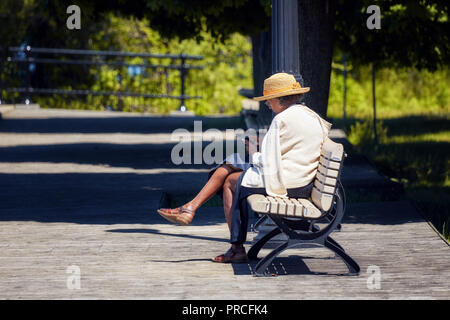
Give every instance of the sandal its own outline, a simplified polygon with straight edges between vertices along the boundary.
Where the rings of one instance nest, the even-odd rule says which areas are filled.
[[[244,263],[248,262],[248,259],[245,250],[237,252],[233,251],[233,248],[230,248],[226,253],[218,256],[212,259],[213,262],[222,263]]]
[[[175,209],[158,209],[157,212],[164,218],[169,221],[173,223],[177,223],[184,226],[189,225],[192,221],[194,217],[195,213],[195,211],[188,209],[183,206],[180,207]]]

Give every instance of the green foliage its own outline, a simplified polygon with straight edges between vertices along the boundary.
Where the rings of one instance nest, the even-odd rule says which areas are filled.
[[[417,115],[425,113],[440,114],[450,114],[450,71],[447,67],[433,72],[410,68],[390,69],[384,68],[376,72],[376,112],[379,119],[392,118],[409,115]],[[350,71],[347,76],[346,117],[361,118],[372,117],[373,113],[371,69],[367,65]],[[333,70],[330,82],[330,92],[327,116],[334,118],[339,118],[343,116],[343,85],[344,81],[342,72],[338,70]]]
[[[127,18],[108,14],[99,26],[99,30],[89,38],[89,42],[93,50],[111,50],[122,51],[178,54],[183,52],[190,55],[201,55],[205,58],[201,61],[187,60],[187,64],[204,66],[202,70],[194,69],[190,70],[186,78],[186,94],[190,96],[202,96],[202,99],[186,100],[186,106],[197,114],[202,115],[216,113],[236,114],[241,110],[241,98],[237,91],[242,87],[252,87],[251,46],[250,40],[240,34],[234,34],[222,43],[217,41],[207,32],[202,33],[203,40],[198,42],[193,39],[180,40],[163,38],[157,31],[151,29],[146,19]],[[178,70],[151,69],[143,70],[140,75],[131,75],[127,68],[120,68],[109,66],[102,66],[89,68],[89,80],[85,84],[88,89],[95,91],[124,91],[159,94],[180,95],[180,75]],[[138,97],[114,97],[88,96],[84,101],[69,99],[63,96],[59,97],[46,97],[42,96],[36,99],[43,106],[66,108],[83,108],[83,103],[87,103],[85,108],[103,110],[109,107],[122,111],[130,111],[166,113],[179,107],[178,100],[163,98],[154,99]],[[150,59],[135,58],[124,58],[125,62],[132,64],[144,63],[159,64],[179,64],[180,60],[150,58]]]
[[[352,113],[346,122],[333,121],[341,124],[344,128],[348,128],[347,133],[350,142],[354,145],[356,150],[368,157],[383,174],[394,181],[404,185],[406,193],[406,198],[416,205],[424,215],[444,237],[450,240],[449,228],[450,216],[450,113],[427,114],[428,109],[426,105],[422,105],[421,115],[418,110],[412,110],[413,116],[407,108],[394,111],[395,117],[389,112],[384,113],[385,118],[377,123],[379,142],[376,146],[373,140],[372,120],[367,119],[362,121]],[[400,112],[405,113],[401,117]]]
[[[0,29],[0,37],[1,41],[0,48],[13,45],[17,45],[17,39],[22,39],[25,37],[27,29],[27,25],[21,22],[25,21],[31,17],[34,7],[34,1],[3,0],[0,3],[0,19],[2,26]],[[14,26],[14,32],[11,32],[11,28],[7,26]],[[15,14],[11,14],[12,11]]]
[[[378,67],[385,66],[391,67],[396,66],[424,68],[434,70],[450,63],[450,56],[449,21],[450,3],[446,0],[422,0],[418,1],[384,0],[356,0],[350,1],[338,0],[336,19],[336,46],[342,52],[346,52],[354,63],[360,65],[366,65],[370,63],[376,63]],[[381,29],[369,30],[366,26],[366,21],[370,15],[365,12],[370,5],[376,5],[380,7],[381,15]]]
[[[445,238],[450,240],[449,228],[450,220],[450,100],[450,77],[448,68],[439,69],[435,72],[413,69],[382,69],[376,72],[376,92],[379,144],[375,145],[373,139],[373,121],[372,88],[370,67],[353,68],[347,77],[347,120],[342,122],[343,110],[343,76],[340,70],[332,71],[328,117],[335,118],[333,122],[346,130],[349,140],[359,152],[368,157],[385,176],[404,185],[406,198],[414,204]]]
[[[450,126],[450,117],[446,116],[422,116],[387,119],[383,121],[384,132],[387,134],[378,145],[374,145],[372,138],[371,126],[366,122],[359,122],[350,126],[349,139],[355,145],[357,150],[367,156],[383,174],[395,181],[403,184],[406,192],[406,197],[418,207],[428,220],[432,222],[436,228],[440,232],[450,241],[450,236],[448,228],[450,221],[450,136],[449,132]]]
[[[202,39],[205,30],[214,37],[222,41],[228,38],[232,34],[238,32],[242,34],[249,35],[256,34],[268,28],[270,21],[270,1],[264,0],[227,0],[215,1],[193,0],[182,2],[178,0],[140,0],[143,2],[144,14],[149,20],[153,28],[157,30],[166,37],[173,38],[177,37],[183,39],[195,38]]]
[[[440,232],[447,241],[450,241],[450,191],[450,187],[431,187],[423,188],[425,187],[406,188],[408,199],[415,204],[420,211],[424,214],[426,219],[430,221],[434,225],[438,232]]]
[[[375,143],[375,133],[372,120],[367,120],[363,122],[359,121],[354,124],[350,126],[348,137],[349,141],[354,145],[358,147],[368,148],[372,148]],[[384,126],[382,121],[378,121],[376,125],[377,138],[378,143],[385,143],[387,140],[387,128]],[[359,150],[363,152],[365,150]]]

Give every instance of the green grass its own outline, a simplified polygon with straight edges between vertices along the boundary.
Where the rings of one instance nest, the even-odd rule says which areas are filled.
[[[394,181],[402,183],[405,191],[405,197],[410,200],[447,240],[450,240],[449,228],[450,224],[450,179],[449,175],[450,155],[450,74],[448,66],[434,72],[414,69],[382,69],[376,71],[376,104],[378,144],[374,144],[373,125],[372,84],[370,66],[352,69],[349,73],[347,80],[346,113],[345,122],[343,118],[343,74],[333,70],[331,77],[328,115],[336,127],[344,129],[350,141],[355,147],[356,151],[367,156],[372,163],[385,175]]]
[[[446,239],[450,240],[449,226],[450,222],[450,177],[449,173],[450,157],[450,116],[447,114],[417,115],[398,117],[386,117],[378,122],[378,144],[374,143],[372,119],[349,119],[345,122],[337,119],[333,122],[345,130],[351,143],[355,146],[356,151],[367,156],[372,163],[385,175],[397,182],[402,183],[405,189],[405,197],[412,202]]]

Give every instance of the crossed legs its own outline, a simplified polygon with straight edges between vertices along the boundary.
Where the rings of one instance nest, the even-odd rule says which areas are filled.
[[[237,181],[242,171],[240,170],[225,164],[217,168],[208,181],[196,196],[192,200],[180,207],[175,209],[159,209],[158,212],[163,217],[172,222],[186,225],[190,224],[194,217],[196,210],[213,196],[220,190],[223,189],[223,203],[225,216],[229,230],[231,230],[232,210],[232,206],[235,195]],[[247,261],[247,257],[244,246],[241,244],[233,244],[227,252],[212,259],[213,262],[227,263],[228,262],[243,262]]]
[[[183,206],[189,209],[195,211],[203,204],[207,201],[213,196],[221,189],[223,189],[224,203],[224,208],[228,223],[228,217],[231,213],[231,209],[232,199],[234,193],[236,181],[240,174],[241,170],[236,169],[228,165],[223,165],[216,169],[216,170],[205,185],[201,190],[196,196],[196,197]],[[229,207],[229,209],[225,209]]]
[[[231,220],[231,207],[237,179],[242,171],[226,164],[224,164],[217,168],[213,174],[197,195],[190,201],[178,208],[172,209],[159,209],[158,213],[168,220],[175,223],[179,223],[183,225],[188,225],[193,220],[196,210],[213,196],[221,189],[223,189],[224,203],[224,210],[228,225],[230,228]]]
[[[236,187],[237,180],[238,180],[241,173],[242,172],[233,172],[228,175],[225,180],[223,186],[223,203],[225,216],[229,229],[230,231],[231,229],[232,206],[233,203]]]

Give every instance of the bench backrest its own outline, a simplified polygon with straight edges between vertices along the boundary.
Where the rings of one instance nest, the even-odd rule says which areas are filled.
[[[343,145],[335,142],[328,138],[326,138],[323,144],[317,172],[314,182],[314,186],[312,191],[311,198],[314,204],[320,209],[325,212],[329,211],[332,207],[335,191],[342,167],[344,155],[344,150]]]
[[[319,160],[319,164],[316,176],[314,180],[314,185],[311,196],[311,200],[306,199],[284,198],[267,196],[260,194],[254,194],[249,196],[247,200],[252,210],[255,212],[263,214],[271,214],[305,218],[312,219],[321,219],[332,207],[338,181],[342,168],[343,160],[345,153],[342,145],[334,142],[327,137],[323,144]]]

